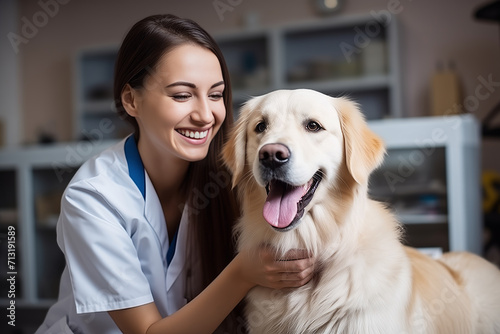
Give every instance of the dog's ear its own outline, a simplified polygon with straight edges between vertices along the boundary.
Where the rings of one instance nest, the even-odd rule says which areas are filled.
[[[335,98],[334,105],[339,114],[344,140],[344,150],[347,167],[354,180],[359,184],[367,184],[370,173],[380,165],[383,160],[385,153],[385,148],[382,141],[368,126],[363,115],[359,109],[357,104],[345,98]]]
[[[222,160],[232,174],[232,187],[234,188],[240,181],[243,175],[244,168],[246,161],[246,124],[249,110],[246,109],[249,107],[247,102],[241,109],[237,122],[229,134],[228,139],[222,150]]]

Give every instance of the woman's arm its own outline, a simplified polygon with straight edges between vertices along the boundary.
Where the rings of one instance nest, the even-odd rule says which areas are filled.
[[[142,306],[122,310],[110,311],[110,315],[122,332],[127,334],[184,333],[213,333],[220,324],[238,303],[243,299],[250,289],[256,285],[261,285],[277,289],[302,286],[310,280],[313,274],[313,267],[314,259],[303,257],[308,256],[300,252],[294,252],[287,255],[286,261],[277,261],[272,250],[263,247],[260,252],[260,256],[252,256],[240,253],[232,261],[210,285],[188,304],[172,315],[162,319],[154,303],[147,304]]]

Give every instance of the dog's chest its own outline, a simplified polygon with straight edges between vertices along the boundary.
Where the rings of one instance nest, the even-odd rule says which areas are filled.
[[[345,333],[346,326],[345,322],[348,311],[346,297],[321,289],[315,289],[309,285],[304,287],[293,289],[274,290],[260,287],[254,288],[247,297],[246,317],[251,334],[264,333],[268,334],[279,333],[313,333],[317,334],[324,333]]]
[[[277,290],[259,287],[253,288],[247,296],[247,304],[245,312],[250,334],[272,334],[276,333],[301,334],[367,333],[398,333],[404,325],[395,320],[388,322],[385,312],[391,313],[395,310],[388,304],[384,308],[370,309],[365,307],[360,301],[366,301],[366,297],[355,292],[356,288],[349,284],[349,273],[344,276],[337,273],[334,279],[328,277],[327,282],[312,282],[302,288]],[[401,313],[399,319],[405,318]]]

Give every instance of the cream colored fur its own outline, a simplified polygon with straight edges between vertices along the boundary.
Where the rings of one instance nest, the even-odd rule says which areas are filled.
[[[242,109],[238,122],[223,152],[223,158],[233,175],[233,185],[237,186],[243,212],[235,231],[240,252],[253,252],[262,244],[269,244],[275,247],[279,256],[291,249],[307,249],[317,257],[317,273],[311,282],[300,288],[279,290],[256,287],[247,296],[246,317],[250,333],[274,334],[315,333],[451,333],[500,333],[500,270],[478,256],[465,253],[451,253],[436,261],[412,249],[403,246],[400,241],[401,226],[383,205],[367,198],[368,176],[382,162],[385,151],[382,142],[368,127],[356,105],[345,98],[332,98],[312,90],[281,90],[251,99]],[[291,149],[289,182],[297,185],[305,184],[319,168],[323,171],[323,179],[298,226],[287,232],[276,231],[263,219],[262,210],[266,196],[265,185],[259,174],[259,149],[267,143],[282,143]],[[307,131],[305,125],[310,121],[317,121],[324,129],[317,132]],[[255,133],[256,124],[264,120],[268,128],[262,133]]]

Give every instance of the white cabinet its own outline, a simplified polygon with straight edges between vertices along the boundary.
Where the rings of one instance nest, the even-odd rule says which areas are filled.
[[[112,144],[113,142],[101,140],[74,143],[1,150],[0,155],[0,243],[1,251],[0,276],[3,282],[10,276],[15,276],[15,298],[9,298],[9,286],[2,284],[0,294],[0,305],[8,305],[13,299],[17,307],[41,305],[49,306],[57,297],[60,276],[64,267],[64,258],[57,245],[55,227],[59,213],[61,196],[66,186],[80,165],[86,160]],[[10,263],[7,259],[8,231],[15,231],[15,247],[8,250],[14,255]]]
[[[482,238],[483,224],[480,205],[481,195],[480,170],[480,134],[478,121],[471,115],[398,119],[369,122],[370,127],[385,140],[388,151],[382,166],[372,174],[370,181],[370,193],[372,198],[388,203],[405,226],[405,242],[415,247],[436,248],[446,251],[457,251],[468,250],[482,255]]]

